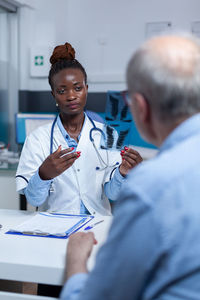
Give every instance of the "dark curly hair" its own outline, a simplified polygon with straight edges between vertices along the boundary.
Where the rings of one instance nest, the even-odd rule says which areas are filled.
[[[72,68],[73,69],[80,69],[83,74],[85,79],[85,83],[87,83],[87,76],[86,72],[84,68],[75,58],[75,52],[74,48],[70,44],[66,42],[64,45],[60,45],[55,47],[52,54],[50,58],[51,67],[50,69],[48,79],[52,90],[53,88],[53,78],[55,74],[64,69]]]

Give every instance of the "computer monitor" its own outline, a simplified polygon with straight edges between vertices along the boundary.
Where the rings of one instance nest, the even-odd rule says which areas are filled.
[[[32,131],[38,127],[47,123],[52,122],[53,122],[56,116],[56,112],[55,114],[33,113],[17,113],[15,117],[16,131],[16,143],[19,144],[23,144],[27,135]]]

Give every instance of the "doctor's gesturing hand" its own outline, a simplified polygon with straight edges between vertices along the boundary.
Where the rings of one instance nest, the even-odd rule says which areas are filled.
[[[134,167],[140,163],[141,163],[143,159],[142,158],[140,154],[135,150],[131,148],[125,146],[124,149],[125,150],[121,150],[122,162],[119,168],[119,170],[122,176],[126,176],[129,171]]]
[[[62,173],[70,167],[71,167],[75,160],[80,157],[80,151],[70,153],[75,148],[69,148],[62,150],[60,145],[57,150],[48,156],[42,164],[39,169],[39,175],[42,180],[49,180],[54,178]]]

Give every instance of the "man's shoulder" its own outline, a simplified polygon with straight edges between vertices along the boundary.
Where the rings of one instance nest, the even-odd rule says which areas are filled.
[[[149,205],[155,205],[155,198],[159,202],[160,197],[166,189],[167,189],[174,183],[174,179],[179,176],[175,166],[174,160],[174,156],[169,153],[164,153],[158,155],[150,160],[142,162],[141,164],[131,170],[127,178],[126,184],[124,186],[124,192],[130,194],[135,195],[139,197]]]
[[[144,161],[136,167],[132,169],[128,176],[128,180],[133,182],[133,181],[137,183],[138,187],[142,181],[142,185],[151,185],[151,184],[159,179],[163,181],[163,180],[167,180],[170,176],[167,176],[165,171],[168,166],[167,164],[166,166],[166,159],[167,158],[162,155],[159,155],[149,160],[145,161]],[[169,160],[168,156],[167,160]]]
[[[200,142],[196,139],[191,139],[178,143],[169,149],[160,152],[153,158],[149,160],[145,161],[139,165],[130,172],[129,177],[136,182],[144,181],[144,185],[156,184],[157,181],[160,184],[164,184],[168,183],[172,181],[176,178],[178,178],[186,174],[194,168],[194,166],[200,164],[200,159],[199,152]]]
[[[165,205],[165,199],[168,204],[168,197],[175,199],[181,195],[186,198],[188,195],[189,191],[199,189],[198,176],[198,169],[197,167],[200,163],[200,159],[198,151],[199,147],[194,143],[180,143],[170,149],[161,152],[154,158],[144,162],[139,165],[130,172],[127,179],[127,182],[123,190],[128,196],[136,194],[141,200],[154,206],[158,204],[158,202],[162,202],[162,205]],[[183,187],[185,182],[187,182],[187,190]]]

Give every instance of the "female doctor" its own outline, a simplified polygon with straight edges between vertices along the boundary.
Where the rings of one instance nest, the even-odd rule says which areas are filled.
[[[75,58],[75,51],[69,43],[55,47],[50,59],[51,67],[49,74],[49,82],[53,96],[59,109],[60,113],[53,123],[47,124],[40,127],[35,130],[27,137],[21,154],[16,177],[17,191],[24,194],[28,202],[42,210],[75,214],[83,213],[107,215],[111,214],[110,204],[108,199],[115,200],[127,173],[132,168],[142,161],[142,159],[138,152],[126,147],[121,151],[111,151],[100,148],[100,141],[104,135],[102,130],[105,125],[89,118],[84,111],[86,103],[88,89],[86,72],[82,65]]]

